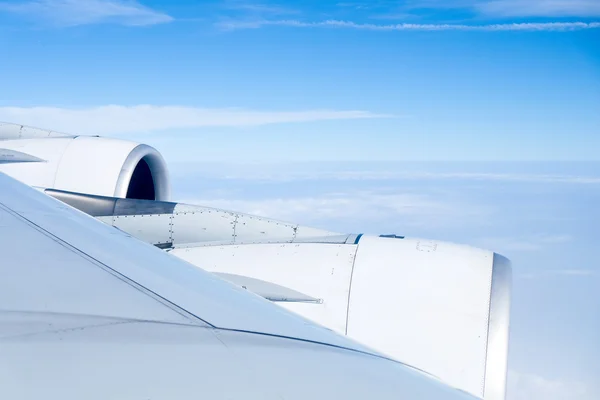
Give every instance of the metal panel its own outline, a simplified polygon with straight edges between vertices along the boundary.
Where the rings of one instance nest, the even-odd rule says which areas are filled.
[[[500,255],[494,253],[490,307],[489,332],[487,346],[487,360],[486,364],[484,398],[486,400],[505,400],[508,354],[509,334],[512,272],[511,261]]]
[[[338,236],[342,234],[338,233],[321,229],[309,227],[308,226],[298,225],[296,232],[296,239],[305,238],[317,237],[332,236]]]
[[[296,233],[296,225],[290,224],[261,217],[236,213],[235,230],[235,241],[241,240],[245,241],[262,240],[292,241]]]
[[[96,217],[112,216],[115,212],[115,206],[117,202],[117,198],[91,195],[64,191],[51,189],[45,189],[44,192],[50,196],[67,204],[89,215]]]
[[[0,164],[11,163],[39,162],[43,162],[44,160],[26,153],[21,152],[13,150],[0,148]]]
[[[0,140],[10,140],[19,139],[21,130],[23,126],[15,124],[9,123],[0,122]]]
[[[37,128],[18,124],[0,122],[0,140],[26,139],[54,137],[73,137],[75,136],[50,130]]]
[[[113,216],[112,225],[143,241],[154,245],[171,244],[173,240],[172,239],[171,225],[173,217],[173,214],[158,214],[154,215],[135,215]]]
[[[87,214],[95,217],[110,216],[139,215],[162,214],[172,214],[175,207],[176,203],[149,200],[127,199],[106,196],[102,196],[52,189],[45,189],[45,193]]]
[[[320,243],[327,244],[325,243],[334,244],[355,244],[354,241],[349,241],[349,236],[357,236],[355,235],[351,235],[345,234],[341,235],[337,235],[329,234],[331,235],[316,237],[302,237],[294,239],[292,243]]]
[[[401,361],[433,374],[454,387],[459,388],[479,397],[483,397],[486,368],[486,350],[488,346],[488,322],[494,253],[482,250],[448,243],[406,238],[402,240],[365,236],[359,242],[352,280],[348,319],[348,336]]]
[[[89,193],[104,196],[114,196],[118,179],[122,172],[123,165],[128,156],[138,144],[137,143],[115,139],[92,137],[76,137],[61,157],[54,184],[49,187],[67,191]]]
[[[255,240],[243,240],[237,239],[233,244],[230,240],[204,242],[182,243],[173,246],[176,248],[183,249],[183,248],[206,247],[210,247],[234,244],[236,245],[272,244],[286,244],[290,243],[307,244],[356,244],[351,242],[346,241],[348,235],[344,235],[340,236],[331,236],[315,237],[296,239],[292,241],[286,239],[276,238],[259,238]]]
[[[172,214],[177,203],[158,201],[132,199],[117,199],[113,215],[117,216],[132,215],[162,214]]]
[[[283,244],[265,244],[191,247],[172,249],[170,253],[209,271],[241,275],[271,282],[302,293],[317,299],[323,299],[323,303],[318,305],[310,304],[281,303],[283,307],[340,333],[345,333],[349,289],[351,273],[357,246],[342,244],[321,244],[311,243]]]
[[[174,244],[217,241],[228,241],[233,244],[234,238],[234,226],[236,218],[235,213],[215,209],[191,206],[182,204],[177,204],[173,215],[172,228],[172,238]]]
[[[52,139],[34,139],[6,140],[1,142],[1,147],[7,149],[26,153],[46,161],[42,163],[22,163],[0,164],[0,171],[32,186],[47,188],[54,188],[56,174],[60,159],[65,151],[74,140],[73,138],[56,138]]]
[[[169,202],[120,198],[79,193],[46,188],[45,193],[94,217],[119,216],[134,216],[164,214],[173,214],[172,229],[177,246],[184,246],[189,244],[208,245],[232,243],[270,243],[293,242],[347,243],[348,235],[300,226],[262,217],[243,214],[226,210]],[[146,241],[151,227],[146,224],[138,229],[146,233],[138,237],[134,219],[119,228],[141,239]],[[162,232],[156,234],[161,236]]]

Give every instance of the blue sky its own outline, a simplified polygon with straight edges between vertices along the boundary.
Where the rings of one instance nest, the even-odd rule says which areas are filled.
[[[0,119],[74,132],[118,135],[152,141],[171,159],[216,161],[234,152],[240,160],[392,160],[599,160],[600,141],[600,13],[597,0],[438,0],[318,2],[185,1],[77,0],[0,1],[0,51],[8,56],[0,65]],[[180,148],[172,137],[206,146]],[[245,150],[261,142],[255,152]]]
[[[114,136],[155,145],[172,166],[175,199],[226,207],[349,232],[395,233],[468,243],[506,253],[515,263],[513,330],[510,367],[510,400],[597,399],[600,393],[595,377],[600,374],[598,332],[600,270],[595,256],[600,188],[600,4],[598,0],[476,0],[270,1],[0,0],[0,120],[75,133]]]

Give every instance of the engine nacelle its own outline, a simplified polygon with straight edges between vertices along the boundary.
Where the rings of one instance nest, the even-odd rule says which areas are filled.
[[[249,277],[276,284],[318,301],[314,302],[279,302],[281,306],[353,339],[391,357],[436,376],[446,383],[486,400],[503,400],[505,395],[511,288],[511,269],[509,260],[492,252],[450,243],[419,239],[353,235],[336,243],[314,240],[302,243],[272,243],[217,246],[185,246],[172,249],[171,253],[208,271]]]
[[[384,235],[376,236],[337,233],[225,210],[168,202],[169,182],[166,165],[161,155],[151,146],[115,139],[73,136],[17,125],[0,123],[0,171],[30,185],[47,189],[46,193],[117,228],[264,297],[315,322],[354,339],[387,355],[436,376],[448,384],[486,400],[504,400],[505,394],[510,305],[511,268],[508,260],[495,253],[449,243]]]
[[[125,198],[168,201],[170,188],[166,164],[159,152],[150,146],[129,141],[98,137],[76,136],[42,136],[45,131],[27,127],[27,137],[0,141],[0,148],[14,151],[41,159],[36,162],[21,162],[0,164],[0,171],[32,186],[105,196]],[[15,136],[3,131],[16,126],[3,124],[0,128],[0,138],[9,138]]]

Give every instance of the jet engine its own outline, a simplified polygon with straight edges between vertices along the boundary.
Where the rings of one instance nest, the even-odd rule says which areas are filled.
[[[24,162],[12,162],[0,163],[0,171],[5,173],[34,187],[49,188],[88,194],[126,198],[164,201],[169,199],[170,186],[166,163],[160,153],[150,146],[129,141],[100,137],[74,136],[36,128],[4,123],[0,125],[0,148],[22,155]]]

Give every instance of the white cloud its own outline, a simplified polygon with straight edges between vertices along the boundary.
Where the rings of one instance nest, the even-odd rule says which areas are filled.
[[[579,277],[593,276],[597,275],[597,271],[590,270],[584,269],[561,269],[559,270],[555,270],[549,271],[550,273],[555,275],[572,276],[581,276]]]
[[[501,252],[534,252],[541,251],[549,247],[571,242],[574,239],[568,235],[539,235],[518,238],[512,237],[481,238],[477,241],[480,246],[487,248],[494,248]]]
[[[283,26],[301,28],[318,28],[322,27],[354,29],[376,31],[491,31],[570,31],[594,29],[600,29],[600,22],[556,22],[489,24],[481,25],[449,24],[412,24],[408,23],[394,24],[382,24],[358,23],[350,21],[336,20],[330,20],[315,22],[307,22],[296,20],[258,20],[254,21],[222,21],[216,25],[225,30],[250,29],[254,29],[266,26]]]
[[[593,17],[600,16],[600,2],[597,0],[493,0],[478,3],[474,6],[476,10],[485,15],[497,17]]]
[[[522,279],[536,279],[557,277],[576,278],[589,278],[598,276],[598,271],[593,270],[589,269],[554,269],[552,270],[547,270],[527,272],[523,272],[519,271],[516,276]]]
[[[239,211],[262,216],[283,219],[292,220],[300,215],[309,215],[315,219],[334,219],[345,218],[353,215],[362,218],[379,218],[388,216],[422,214],[435,214],[449,212],[451,208],[442,203],[433,200],[424,195],[395,193],[387,194],[368,192],[357,192],[355,193],[330,193],[315,197],[287,198],[276,198],[253,200],[208,199],[192,201],[197,204]]]
[[[383,226],[425,227],[432,228],[455,224],[457,220],[478,219],[489,214],[489,210],[485,208],[448,200],[440,200],[429,195],[407,192],[361,191],[326,193],[316,196],[283,198],[279,197],[273,198],[252,199],[210,198],[206,196],[184,199],[181,202],[247,213],[297,223],[330,229],[334,226],[346,226],[345,222],[352,221],[352,226],[362,227],[371,226],[375,234],[391,232],[379,232]]]
[[[598,399],[584,383],[549,379],[533,374],[526,374],[513,371],[508,371],[508,378],[507,400],[587,400]]]
[[[76,134],[103,134],[130,133],[205,127],[234,127],[255,126],[280,123],[294,123],[327,120],[381,118],[390,116],[361,111],[311,110],[303,111],[260,111],[232,108],[205,108],[174,106],[159,106],[147,105],[127,106],[110,105],[98,107],[78,109],[49,107],[0,107],[0,121],[4,121],[56,130]]]
[[[243,170],[238,167],[236,171],[228,171],[226,167],[215,169],[207,173],[223,179],[248,180],[279,182],[333,180],[345,181],[360,180],[414,180],[418,181],[427,180],[461,180],[484,181],[517,182],[580,184],[600,184],[600,177],[590,176],[540,174],[494,173],[445,172],[402,171],[404,164],[398,163],[396,167],[383,170],[369,170],[368,166],[360,170],[327,170],[327,165],[320,166],[320,171],[303,170],[299,168],[289,168],[289,166],[269,166],[269,171],[261,171],[260,166],[249,166]]]
[[[134,0],[34,0],[18,3],[0,3],[0,11],[15,13],[42,20],[58,26],[72,26],[102,23],[115,23],[132,26],[138,26],[151,25],[172,22],[173,18],[166,14],[147,7]]]

